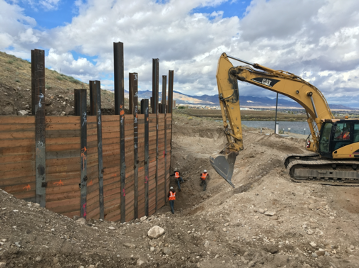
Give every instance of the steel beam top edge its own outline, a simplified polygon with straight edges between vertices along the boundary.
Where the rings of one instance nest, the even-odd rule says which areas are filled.
[[[152,111],[153,114],[157,114],[158,112],[158,108],[159,90],[159,59],[157,58],[153,58],[152,61],[152,103],[153,104]]]
[[[161,112],[165,114],[166,114],[167,110],[167,106],[166,108],[167,102],[167,93],[166,95],[167,87],[167,77],[166,75],[162,75],[162,98],[161,102],[162,106],[162,110]]]
[[[174,72],[173,70],[169,70],[169,76],[168,93],[168,113],[172,113],[173,109],[173,84],[174,76]]]
[[[118,115],[120,114],[120,107],[121,105],[124,110],[124,62],[123,43],[121,42],[115,42],[113,43],[114,63],[114,84],[115,110],[115,114]]]

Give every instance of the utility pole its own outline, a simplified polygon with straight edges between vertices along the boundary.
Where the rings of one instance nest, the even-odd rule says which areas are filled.
[[[276,134],[277,119],[277,114],[278,100],[278,94],[277,92],[276,103],[276,107],[275,118],[275,122],[274,133]]]

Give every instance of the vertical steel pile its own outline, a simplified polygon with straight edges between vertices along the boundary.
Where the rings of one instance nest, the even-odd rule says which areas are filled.
[[[101,86],[100,81],[90,81],[90,108],[92,116],[96,116],[97,128],[97,145],[98,155],[97,153],[98,161],[98,173],[99,195],[99,201],[100,215],[100,219],[104,219],[104,206],[103,183],[103,164],[102,141],[102,128],[101,105]]]
[[[157,210],[157,206],[158,186],[158,109],[159,89],[159,59],[153,59],[152,64],[152,103],[153,101],[152,113],[156,115],[156,165],[155,184],[156,190],[155,195],[156,197],[155,210]]]
[[[120,116],[120,165],[121,187],[121,222],[125,222],[125,216],[126,218],[125,209],[125,176],[125,171],[126,167],[125,160],[125,127],[124,120],[125,116],[124,101],[124,65],[123,46],[123,42],[113,43],[114,47],[114,68],[115,102],[115,114]]]
[[[45,127],[45,54],[43,50],[36,49],[31,51],[31,62],[32,106],[32,114],[35,115],[35,130],[36,162],[35,166],[36,174],[36,202],[42,206],[40,207],[45,207],[46,201],[46,188],[47,184],[46,179],[46,143],[45,136],[46,138]]]
[[[164,139],[165,143],[164,146],[164,150],[163,155],[164,153],[165,169],[165,179],[164,192],[165,204],[167,201],[167,194],[168,190],[167,183],[167,123],[166,125],[167,117],[166,118],[167,110],[167,103],[166,96],[167,80],[167,76],[163,75],[162,78],[162,99],[161,104],[162,110],[161,112],[165,114],[164,117]]]
[[[169,77],[168,94],[168,113],[170,113],[173,117],[173,107],[174,103],[173,98],[173,90],[174,76],[174,72],[173,70],[169,70]],[[172,116],[171,125],[171,129],[170,146],[171,150],[170,152],[172,156],[172,122],[173,118]]]
[[[134,217],[138,219],[138,163],[139,165],[138,156],[138,74],[136,73],[130,73],[129,80],[130,87],[129,88],[130,96],[129,100],[130,99],[129,103],[131,108],[130,107],[130,111],[133,115],[134,121],[134,177]]]
[[[141,113],[144,114],[144,121],[145,127],[144,131],[145,139],[145,147],[144,158],[145,156],[144,162],[145,176],[144,180],[145,186],[145,194],[144,192],[145,198],[145,215],[148,216],[149,214],[149,100],[147,99],[142,99],[141,102]]]

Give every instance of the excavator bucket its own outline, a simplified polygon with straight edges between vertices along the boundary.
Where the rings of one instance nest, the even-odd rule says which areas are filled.
[[[234,189],[235,187],[231,181],[234,169],[234,164],[236,159],[237,153],[235,152],[231,152],[230,154],[226,155],[219,155],[216,157],[210,157],[210,160],[211,164],[219,175],[223,177]]]

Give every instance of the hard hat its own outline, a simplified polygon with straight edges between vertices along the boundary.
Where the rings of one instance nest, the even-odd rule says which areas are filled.
[[[171,185],[170,189],[173,190],[173,187]]]
[[[207,171],[208,170],[204,170],[205,174]]]

